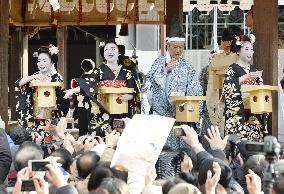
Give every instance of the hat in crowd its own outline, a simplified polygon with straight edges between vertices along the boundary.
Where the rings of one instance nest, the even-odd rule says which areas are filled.
[[[177,16],[173,16],[171,20],[170,33],[169,32],[168,42],[185,42],[185,35],[180,24],[179,17]]]
[[[208,158],[202,162],[199,169],[198,180],[199,184],[201,185],[205,184],[207,177],[207,171],[210,170],[211,170],[212,174],[213,177],[214,175],[214,173],[212,165],[213,165],[213,162],[218,162],[218,163],[220,166],[221,170],[221,174],[219,182],[223,187],[227,188],[232,177],[232,172],[231,168],[227,165],[221,160],[217,158]]]
[[[201,193],[198,188],[191,184],[187,183],[180,183],[176,185],[167,193],[170,194],[188,194],[186,193],[195,194],[201,194]]]

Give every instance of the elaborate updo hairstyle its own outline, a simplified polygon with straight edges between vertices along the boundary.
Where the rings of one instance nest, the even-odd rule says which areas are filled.
[[[231,51],[235,53],[238,53],[243,45],[244,42],[249,42],[253,44],[254,43],[254,39],[253,41],[252,38],[245,35],[238,35],[240,36],[235,36],[235,38],[233,40],[231,47]]]
[[[57,53],[51,52],[50,49],[52,47],[57,48],[52,45],[49,46],[41,46],[38,50],[38,51],[37,55],[41,55],[39,54],[43,53],[47,54],[50,58],[52,63],[57,64],[58,60],[58,56]]]

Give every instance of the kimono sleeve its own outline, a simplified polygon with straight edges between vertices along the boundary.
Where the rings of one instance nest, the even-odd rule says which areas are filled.
[[[151,70],[147,73],[147,77],[151,83],[152,84],[156,84],[160,86],[164,89],[165,89],[166,85],[167,71],[165,67],[165,58],[161,57],[159,57],[159,58],[155,60],[154,64],[152,65]]]
[[[223,88],[224,97],[227,110],[226,109],[225,113],[227,117],[231,117],[238,114],[240,110],[244,109],[243,108],[243,105],[241,97],[241,92],[240,90],[241,86],[239,82],[239,77],[237,73],[234,69],[233,66],[230,66],[227,71],[225,75],[225,78]]]
[[[56,100],[58,111],[60,117],[65,117],[67,115],[69,108],[69,100],[63,98],[65,94],[65,90],[64,85],[60,86],[57,86],[55,90],[56,90]],[[58,82],[63,82],[63,79],[61,75],[59,74],[54,74],[56,75],[55,80]]]

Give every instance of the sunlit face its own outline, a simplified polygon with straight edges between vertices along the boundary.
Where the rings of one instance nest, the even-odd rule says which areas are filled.
[[[104,50],[104,56],[106,60],[106,61],[111,62],[117,61],[118,59],[119,51],[117,45],[113,43],[109,43],[105,45]]]
[[[41,73],[46,73],[46,72],[50,71],[51,67],[53,64],[49,55],[45,53],[40,53],[38,56],[38,60],[37,64],[38,68]]]
[[[231,42],[233,41],[222,41],[222,44],[221,42],[224,52],[227,54],[229,54],[231,50]]]
[[[250,42],[246,41],[247,42],[244,42],[242,47],[241,48],[239,52],[239,59],[243,61],[248,63],[252,60],[254,52],[253,47],[253,46]]]
[[[172,41],[174,42],[170,42],[168,46],[168,50],[171,57],[171,58],[178,59],[180,58],[183,53],[184,49],[184,42],[178,42]]]

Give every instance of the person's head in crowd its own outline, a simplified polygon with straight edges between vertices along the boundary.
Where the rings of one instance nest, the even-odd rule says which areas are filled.
[[[71,164],[72,164],[73,160],[73,158],[70,152],[64,148],[59,148],[52,152],[51,156],[52,156],[60,158],[56,161],[61,164],[63,169],[68,172],[69,172]]]
[[[87,73],[92,72],[92,71],[95,67],[95,62],[91,59],[84,59],[81,63],[81,69],[85,72],[83,73]]]
[[[193,185],[186,183],[180,183],[171,188],[169,192],[167,193],[170,194],[201,194],[201,193],[198,188]]]
[[[278,175],[275,179],[275,184],[274,182],[273,190],[274,194],[283,194],[284,192],[284,160],[281,160],[277,162],[274,167],[277,172],[278,170]]]
[[[127,172],[123,172],[115,169],[113,168],[108,167],[101,165],[100,165],[93,169],[93,170],[90,177],[88,184],[88,190],[91,191],[96,189],[101,183],[105,178],[117,178],[121,179],[126,182],[127,180]]]
[[[90,151],[83,154],[77,159],[76,164],[79,178],[84,178],[84,179],[90,174],[92,170],[95,166],[96,164],[100,159],[96,152]]]
[[[171,19],[171,24],[170,29],[169,36],[167,44],[167,51],[168,51],[171,58],[171,59],[178,60],[182,55],[184,50],[185,42],[185,35],[180,25],[179,18],[178,16],[173,16]]]
[[[49,73],[50,73],[52,66],[56,64],[58,62],[58,58],[57,53],[59,52],[58,48],[52,45],[47,46],[49,47],[41,47],[38,49],[37,56],[38,59],[37,64],[39,71],[44,74]]]
[[[207,178],[207,173],[209,169],[214,175],[213,166],[212,168],[213,162],[217,162],[220,165],[221,169],[221,173],[219,183],[220,184],[224,187],[227,188],[229,184],[232,177],[232,172],[231,168],[227,165],[221,160],[217,158],[208,158],[202,162],[199,168],[198,180],[199,184],[200,185],[206,184],[205,183]]]
[[[176,177],[172,177],[167,180],[166,181],[162,186],[162,192],[163,194],[167,194],[174,186],[180,183],[186,183],[183,179]]]
[[[22,126],[18,126],[13,128],[9,131],[9,134],[15,145],[21,145],[23,142],[28,141],[32,141],[32,137],[28,131],[23,127]]]
[[[252,5],[250,10],[247,12],[246,17],[246,26],[251,28],[253,31],[253,16],[254,12],[253,9],[253,5]]]
[[[256,155],[253,155],[251,156],[245,161],[244,166],[244,173],[247,174],[249,169],[250,169],[260,177],[261,179],[262,180],[264,176],[264,172],[266,167],[268,163],[265,159],[265,156],[260,154]]]
[[[14,167],[17,172],[24,168],[28,166],[28,161],[31,160],[42,160],[43,158],[43,153],[40,147],[36,144],[32,142],[26,141],[21,144],[15,155]]]
[[[233,40],[233,38],[231,32],[229,28],[225,28],[227,29],[224,29],[222,36],[221,43],[222,48],[226,54],[230,54],[231,50],[231,44]]]
[[[122,180],[117,178],[105,178],[101,183],[97,189],[89,193],[94,194],[100,194],[104,193],[115,194],[130,194],[127,184]]]

